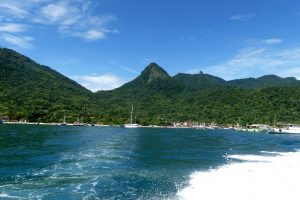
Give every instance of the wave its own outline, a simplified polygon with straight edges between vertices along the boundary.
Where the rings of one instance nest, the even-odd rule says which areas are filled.
[[[231,163],[216,169],[203,172],[196,172],[190,175],[190,176],[187,186],[180,190],[177,194],[178,199],[183,200],[221,200],[270,200],[268,199],[277,200],[287,199],[290,200],[299,200],[300,194],[299,186],[300,176],[300,151],[295,152],[284,153],[274,152],[262,152],[264,155],[230,155],[225,157],[231,160]]]

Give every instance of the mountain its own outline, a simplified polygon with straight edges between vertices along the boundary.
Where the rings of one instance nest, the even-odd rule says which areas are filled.
[[[276,77],[272,75],[250,80],[244,79],[233,81],[226,81],[220,78],[203,73],[195,74],[185,74],[181,73],[172,77],[164,70],[155,63],[151,63],[137,78],[121,87],[111,91],[100,92],[96,93],[97,99],[98,110],[102,112],[105,123],[123,123],[128,121],[131,105],[134,105],[138,123],[143,124],[167,124],[178,121],[201,121],[234,124],[241,118],[242,123],[267,123],[271,124],[276,114],[278,121],[287,122],[300,122],[300,104],[298,103],[300,98],[300,87],[297,85],[298,81],[293,78],[285,78]]]
[[[185,90],[198,91],[196,90],[210,89],[227,86],[226,85],[226,81],[218,77],[213,76],[208,74],[203,74],[205,73],[201,72],[198,74],[189,74],[179,73],[172,78],[183,84],[185,88]]]
[[[300,123],[300,88],[299,81],[294,78],[282,78],[272,75],[264,76],[256,79],[252,78],[227,81],[217,77],[202,73],[196,74],[186,74],[180,73],[172,77],[161,67],[154,63],[149,64],[138,77],[118,88],[110,91],[101,91],[93,93],[66,77],[48,67],[38,64],[29,58],[11,50],[3,48],[0,52],[0,116],[8,116],[14,120],[24,119],[29,121],[52,122],[60,122],[65,115],[68,122],[74,122],[80,120],[84,122],[112,124],[123,124],[129,120],[131,105],[134,105],[134,113],[137,123],[145,125],[150,124],[167,125],[173,122],[194,121],[204,121],[208,123],[214,122],[221,124],[236,124],[240,119],[243,124],[260,123],[271,124],[276,115],[279,122]]]
[[[154,91],[157,92],[161,92],[167,94],[174,94],[174,92],[180,92],[183,88],[183,86],[177,81],[172,78],[165,70],[155,63],[151,63],[145,68],[137,78],[121,87],[116,89],[117,90],[127,90],[131,91],[134,90],[139,92],[140,91],[145,90],[148,92]]]
[[[257,78],[249,78],[226,81],[218,77],[213,76],[208,74],[204,74],[202,71],[198,74],[188,74],[180,73],[174,76],[173,78],[178,81],[184,84],[186,90],[191,90],[193,91],[207,89],[212,89],[222,87],[233,87],[249,89],[256,89],[268,87],[292,86],[300,86],[300,81],[293,77],[284,78],[274,75],[267,75]]]
[[[69,114],[69,112],[80,114],[75,110],[81,110],[82,105],[88,105],[93,94],[91,92],[74,81],[66,77],[46,66],[40,65],[28,58],[12,50],[4,48],[0,48],[0,116],[7,115],[14,119],[26,119],[32,121],[50,121],[62,119],[64,114]]]
[[[159,79],[160,80],[167,80],[171,78],[167,72],[161,67],[155,63],[150,63],[142,72],[140,76],[136,79],[139,80],[140,80],[142,84],[151,84],[151,82],[152,82]]]
[[[129,112],[131,105],[134,105],[139,123],[147,124],[149,123],[156,124],[156,118],[164,112],[168,112],[173,109],[171,101],[184,89],[182,85],[171,77],[167,72],[155,63],[151,63],[145,68],[137,78],[112,91],[101,91],[96,93],[97,105],[98,105],[97,109],[103,114],[104,122],[107,123],[123,123],[128,120]],[[105,116],[113,116],[108,118]]]
[[[256,78],[250,78],[233,80],[229,81],[228,82],[229,85],[232,86],[243,88],[250,88],[254,89],[257,88],[261,88],[271,86],[288,86],[299,85],[300,81],[299,81],[295,78],[294,77],[282,78],[275,75],[266,75],[261,77],[254,79]]]

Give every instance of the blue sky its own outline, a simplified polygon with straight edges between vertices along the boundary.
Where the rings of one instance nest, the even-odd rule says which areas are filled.
[[[227,80],[248,77],[257,77],[267,74],[275,74],[283,77],[294,76],[300,80],[300,0],[147,0],[0,0],[0,46],[11,48],[30,57],[41,64],[47,65],[78,82],[92,91],[112,89],[118,87],[124,83],[133,79],[151,62],[156,62],[172,75],[180,72],[191,73],[196,73],[200,71],[221,77]]]

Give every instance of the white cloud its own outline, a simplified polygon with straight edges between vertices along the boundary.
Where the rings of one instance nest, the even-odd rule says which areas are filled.
[[[245,14],[243,15],[235,15],[228,18],[231,20],[241,20],[242,21],[249,20],[256,17],[256,14]]]
[[[263,40],[262,43],[265,44],[269,45],[278,44],[282,42],[282,39],[278,38],[268,38],[270,39]]]
[[[77,32],[73,34],[81,38],[92,41],[93,40],[95,40],[104,39],[106,36],[105,32],[102,30],[103,31],[97,30],[88,30],[90,31],[82,32]]]
[[[207,73],[219,76],[227,80],[235,79],[240,78],[245,78],[253,76],[259,76],[269,74],[274,74],[285,77],[291,76],[300,79],[300,47],[295,48],[288,48],[290,49],[277,50],[269,48],[250,48],[244,49],[239,52],[231,58],[221,63],[215,65],[199,67],[188,71],[190,73],[198,72],[201,70]]]
[[[1,34],[0,37],[2,40],[6,42],[16,46],[20,48],[27,49],[32,49],[34,47],[31,43],[31,42],[33,39],[32,37],[24,36],[18,36],[10,34],[9,34],[3,33],[5,34]]]
[[[109,74],[106,74],[102,75],[96,75],[76,76],[69,77],[75,80],[85,87],[94,92],[101,90],[109,90],[117,88],[121,86],[126,83],[126,81],[119,77],[114,75]]]
[[[20,32],[24,32],[27,28],[27,26],[23,24],[6,23],[5,23],[0,23],[0,32],[16,33]]]
[[[67,6],[63,3],[65,2],[61,2],[58,4],[49,4],[41,8],[41,14],[48,20],[52,22],[55,22],[61,19],[66,15],[68,11],[67,10]]]
[[[26,32],[32,26],[39,25],[56,27],[58,32],[63,36],[75,37],[83,39],[87,41],[96,41],[104,39],[110,34],[114,34],[118,33],[118,30],[108,27],[108,24],[118,19],[112,14],[98,14],[95,9],[99,3],[89,0],[26,0],[26,2],[19,0],[1,0],[0,3],[0,32],[2,40],[9,37],[3,35],[3,33],[14,33],[13,37],[21,38],[29,44],[30,39],[21,33]],[[14,42],[10,36],[9,39],[10,43],[20,44],[20,40]],[[25,45],[19,45],[20,47]]]
[[[94,14],[93,10],[95,5],[90,1],[77,1],[63,0],[55,3],[44,5],[40,10],[34,20],[37,23],[48,25],[52,25],[57,26],[59,32],[64,35],[81,38],[85,40],[91,41],[95,41],[107,38],[107,34],[114,33],[118,33],[117,29],[108,29],[107,24],[117,19],[114,15],[108,14],[104,15],[100,15]]]

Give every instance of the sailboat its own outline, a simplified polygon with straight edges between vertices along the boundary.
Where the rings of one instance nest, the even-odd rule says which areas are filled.
[[[133,125],[133,104],[132,106],[130,120],[130,124],[125,124],[124,127],[127,128],[138,128],[138,124],[134,123]]]
[[[66,118],[64,114],[63,123],[60,125],[67,125],[66,122]]]

